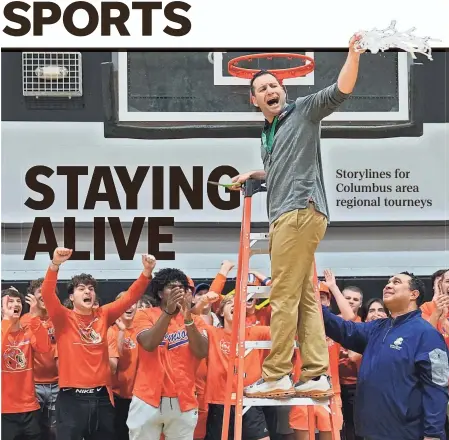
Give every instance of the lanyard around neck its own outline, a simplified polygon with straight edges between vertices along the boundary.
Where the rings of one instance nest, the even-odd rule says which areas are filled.
[[[262,132],[262,141],[263,145],[267,152],[271,154],[273,146],[276,127],[278,122],[278,117],[276,116],[273,121],[269,132],[268,137],[265,131]]]

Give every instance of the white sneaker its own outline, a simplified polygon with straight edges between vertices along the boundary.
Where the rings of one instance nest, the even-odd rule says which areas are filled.
[[[319,399],[333,396],[333,392],[329,376],[325,375],[322,375],[314,379],[309,380],[305,382],[298,382],[295,386],[296,397],[306,397]]]
[[[267,398],[278,399],[294,397],[295,395],[295,390],[292,382],[289,375],[287,375],[276,381],[266,381],[262,379],[251,385],[246,387],[244,391],[245,396],[251,398]]]

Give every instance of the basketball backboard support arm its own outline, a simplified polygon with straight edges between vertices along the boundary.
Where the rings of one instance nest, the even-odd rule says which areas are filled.
[[[104,121],[104,137],[109,138],[154,139],[218,138],[259,138],[263,124],[263,120],[258,120],[252,114],[251,120],[225,120],[221,121],[211,120],[187,120],[170,121],[167,113],[153,113],[156,117],[150,121],[141,112],[142,120],[139,120],[139,112],[132,113],[124,120],[120,116],[120,82],[124,83],[116,70],[113,63],[103,63],[102,70]],[[322,138],[366,139],[374,138],[409,137],[420,137],[423,132],[423,126],[419,111],[417,111],[419,95],[415,82],[415,70],[417,66],[411,63],[408,70],[408,90],[404,91],[404,78],[401,83],[398,78],[399,99],[403,108],[407,109],[408,117],[392,115],[390,120],[382,121],[377,115],[375,120],[357,119],[344,121],[341,115],[336,115],[335,120],[324,120],[322,126]],[[399,54],[403,57],[397,58],[403,63],[407,54]],[[216,119],[222,116],[210,115]],[[126,53],[120,53],[119,56],[126,56]],[[129,120],[133,118],[137,121]]]

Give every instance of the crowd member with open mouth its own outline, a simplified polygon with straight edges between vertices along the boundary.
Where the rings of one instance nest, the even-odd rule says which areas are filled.
[[[2,303],[2,403],[1,428],[1,439],[12,440],[20,437],[25,440],[41,440],[41,430],[39,422],[39,410],[40,406],[35,391],[33,360],[34,353],[48,353],[51,349],[47,329],[43,326],[39,317],[38,302],[33,295],[28,295],[26,299],[14,288],[3,290],[1,295]],[[30,320],[27,328],[21,325],[20,320],[25,302],[30,306]]]

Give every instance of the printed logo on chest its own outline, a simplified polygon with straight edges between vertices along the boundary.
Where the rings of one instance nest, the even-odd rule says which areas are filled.
[[[160,344],[161,346],[168,345],[168,350],[171,350],[179,347],[183,345],[188,344],[188,340],[187,331],[184,329],[179,329],[177,331],[165,334],[163,342]]]
[[[93,324],[99,320],[96,318],[86,326],[83,322],[78,322],[78,329],[80,337],[82,342],[86,344],[94,344],[96,345],[102,343],[102,338],[100,334],[93,328]]]
[[[128,337],[124,339],[123,343],[123,347],[126,349],[134,349],[136,348],[136,344],[132,338]]]

